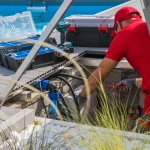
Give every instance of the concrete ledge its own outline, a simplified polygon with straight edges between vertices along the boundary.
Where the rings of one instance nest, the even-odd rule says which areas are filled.
[[[30,109],[24,109],[24,110],[12,108],[6,107],[5,107],[1,110],[1,114],[3,115],[2,119],[3,118],[5,117],[6,119],[5,121],[1,121],[0,124],[0,134],[5,135],[7,138],[8,133],[13,130],[14,131],[20,132],[22,130],[28,125],[32,123],[35,119],[35,114],[34,110]],[[11,115],[9,114],[12,113]],[[6,114],[6,118],[5,116]]]
[[[41,121],[45,124],[42,125],[47,124],[53,124],[54,126],[59,125],[66,127],[72,128],[76,128],[74,127],[78,128],[89,129],[95,131],[101,132],[103,134],[112,134],[113,136],[115,135],[126,138],[134,140],[139,140],[143,142],[150,142],[150,136],[148,135],[141,134],[130,132],[123,131],[110,129],[99,127],[92,126],[79,124],[75,123],[68,122],[55,120],[50,119],[46,119],[37,117],[36,120]]]
[[[85,58],[81,57],[80,60],[79,60],[82,65],[92,67],[98,67],[101,62],[103,59],[97,58]],[[123,59],[125,60],[121,60],[116,67],[116,68],[123,69],[133,69],[131,65],[129,64],[127,60]]]

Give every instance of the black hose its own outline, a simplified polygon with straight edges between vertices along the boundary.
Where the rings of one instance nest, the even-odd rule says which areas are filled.
[[[61,92],[60,93],[60,97],[68,113],[67,115],[71,118],[70,119],[74,120],[73,119],[73,118],[71,114],[71,111],[70,111],[66,102]]]
[[[54,75],[54,77],[60,76],[65,77],[69,77],[83,81],[84,79],[81,77],[76,76],[63,73],[59,74]]]
[[[80,112],[79,105],[77,99],[77,98],[72,87],[68,81],[64,78],[60,76],[56,77],[61,80],[67,84],[70,89],[71,92],[74,99],[74,103],[75,103],[78,114],[79,120],[80,118]]]

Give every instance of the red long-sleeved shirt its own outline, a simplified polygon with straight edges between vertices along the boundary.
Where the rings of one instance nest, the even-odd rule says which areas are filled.
[[[120,31],[114,39],[111,44],[106,55],[106,57],[114,60],[119,61],[124,57],[125,57],[133,68],[141,75],[142,79],[142,91],[147,94],[150,94],[150,37],[148,29],[146,22],[145,22],[140,19],[137,19],[133,21],[127,26]],[[145,113],[150,106],[150,99],[146,98],[145,101],[144,111]]]

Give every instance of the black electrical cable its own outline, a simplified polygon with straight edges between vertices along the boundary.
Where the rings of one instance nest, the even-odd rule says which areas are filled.
[[[70,77],[76,79],[84,81],[82,80],[85,80],[81,77],[76,76],[63,73],[59,74],[54,75],[54,77],[60,76],[65,77]]]
[[[73,118],[71,114],[71,111],[70,111],[66,102],[61,92],[60,93],[60,97],[68,113],[67,115],[71,118],[70,119],[74,120],[73,119]]]
[[[74,99],[74,100],[78,114],[79,119],[79,121],[81,117],[80,116],[80,112],[79,105],[77,99],[77,98],[72,87],[68,81],[63,77],[59,76],[56,77],[61,80],[67,84],[70,89],[71,92]]]

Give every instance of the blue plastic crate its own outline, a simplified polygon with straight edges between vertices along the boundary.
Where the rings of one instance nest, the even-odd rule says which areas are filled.
[[[29,49],[33,47],[33,44],[29,44],[25,42],[19,41],[12,41],[10,42],[4,42],[0,43],[0,47],[4,54],[8,54],[13,52],[20,51],[27,49]]]
[[[38,40],[40,36],[38,35],[35,36],[27,38],[33,40]]]
[[[34,61],[31,64],[28,69],[33,69],[47,66],[55,63],[55,51],[52,49],[46,47],[42,47],[35,58],[34,57]],[[17,70],[27,56],[29,54],[30,50],[24,50],[26,51],[17,52],[5,55],[6,56],[6,60],[8,64],[8,67],[10,70],[17,71]]]
[[[1,46],[5,48],[15,47],[17,45],[15,43],[7,42],[8,43],[4,42],[2,43],[0,43],[0,47]]]
[[[26,50],[24,51],[13,53],[12,52],[11,57],[15,59],[25,59],[29,53],[30,51],[31,50]],[[48,53],[54,53],[54,50],[46,47],[42,47],[38,53],[37,55],[40,55]]]

